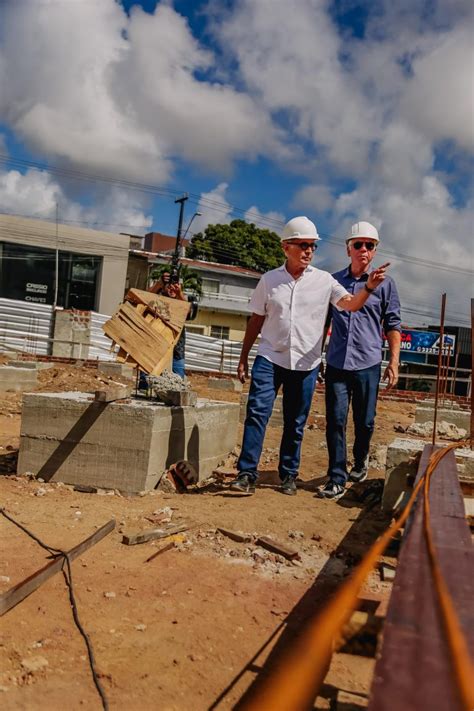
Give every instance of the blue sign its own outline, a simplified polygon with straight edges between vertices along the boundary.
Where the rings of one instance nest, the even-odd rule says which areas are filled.
[[[422,355],[438,355],[440,343],[440,334],[437,332],[425,331],[407,330],[403,329],[401,333],[401,351],[404,352],[416,353]],[[455,343],[456,337],[450,334],[444,334],[443,339],[443,355],[449,354],[454,356],[455,348]],[[388,342],[385,338],[384,347],[388,349]]]

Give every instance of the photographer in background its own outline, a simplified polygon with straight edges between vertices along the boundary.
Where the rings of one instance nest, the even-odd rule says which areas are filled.
[[[188,300],[182,289],[182,287],[179,281],[179,276],[170,270],[162,273],[160,279],[157,280],[149,290],[152,293],[159,294],[167,297],[184,301]],[[185,375],[185,330],[183,327],[178,341],[175,346],[173,352],[172,371],[184,379]]]

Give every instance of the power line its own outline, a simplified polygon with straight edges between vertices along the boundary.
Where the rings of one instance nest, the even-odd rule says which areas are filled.
[[[36,162],[7,156],[0,153],[0,164],[17,166],[23,168],[33,168],[66,178],[88,182],[102,182],[123,188],[174,199],[183,193],[182,191],[121,179],[85,173],[80,171],[43,164]],[[255,223],[272,226],[274,230],[282,227],[284,223],[280,220],[246,210],[219,200],[204,197],[195,193],[189,193],[190,202],[206,207],[226,216],[237,214],[249,217],[256,216]],[[378,249],[378,253],[422,267],[460,274],[472,275],[474,271],[457,266],[452,266],[401,253],[393,252],[382,247]],[[321,233],[327,243],[339,245],[345,245],[345,240]]]

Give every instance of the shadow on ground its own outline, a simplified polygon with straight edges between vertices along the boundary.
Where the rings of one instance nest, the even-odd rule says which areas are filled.
[[[326,602],[361,559],[370,546],[388,526],[390,519],[380,511],[381,480],[376,479],[355,485],[349,490],[345,497],[333,504],[358,509],[358,514],[350,529],[341,541],[317,576],[313,583],[284,620],[280,623],[267,640],[221,693],[210,707],[210,711],[216,710],[247,673],[254,677],[234,709],[243,708],[266,677],[272,670],[308,620],[321,610]],[[337,690],[325,684],[319,694],[332,699]],[[340,574],[341,560],[346,567],[343,575]]]

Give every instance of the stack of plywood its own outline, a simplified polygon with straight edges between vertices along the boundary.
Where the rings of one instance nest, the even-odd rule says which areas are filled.
[[[190,308],[189,302],[171,298],[131,288],[126,296],[126,301],[120,305],[116,313],[103,326],[104,333],[121,347],[117,357],[118,361],[136,364],[145,372],[152,375],[159,375],[167,365],[172,351],[178,340]]]

